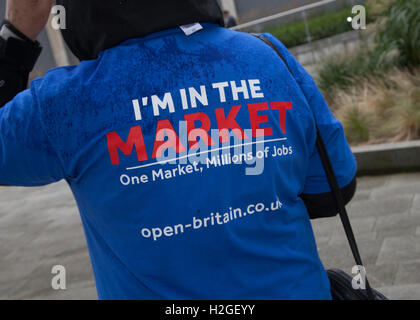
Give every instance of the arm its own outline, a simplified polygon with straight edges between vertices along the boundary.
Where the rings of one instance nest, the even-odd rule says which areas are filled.
[[[15,98],[0,109],[0,185],[17,186],[40,186],[59,181],[65,177],[62,162],[51,141],[43,121],[43,114],[38,101],[36,85],[40,80],[36,80],[32,82],[31,88],[19,93]]]
[[[47,22],[53,0],[8,0],[6,4],[6,19],[0,27],[0,108],[15,97],[18,93],[22,91],[26,88],[30,71],[32,70],[41,52],[41,48],[36,39],[39,34]]]
[[[305,70],[294,58],[282,44],[273,36],[269,34],[264,34],[268,39],[274,43],[286,62],[292,74],[299,85],[311,109],[330,158],[346,205],[353,198],[356,188],[356,171],[357,167],[355,159],[347,142],[344,133],[341,123],[337,121],[329,109],[322,95],[311,76]],[[304,189],[300,196],[306,206],[311,219],[335,216],[338,212],[321,161],[320,157],[314,144],[313,146],[306,178]]]
[[[304,202],[308,210],[309,215],[311,219],[323,218],[335,216],[338,212],[338,208],[336,208],[334,199],[331,192],[325,192],[327,193],[307,194],[301,194],[300,196]],[[342,194],[344,200],[346,204],[350,202],[354,195],[356,190],[356,178],[354,178],[349,184],[341,189]]]
[[[41,113],[38,106],[35,89],[25,90],[29,73],[32,69],[40,53],[41,49],[35,40],[47,21],[53,0],[8,0],[6,10],[6,23],[0,28],[0,185],[8,185],[31,186],[47,184],[62,179],[64,175],[59,159],[53,148],[43,127]]]

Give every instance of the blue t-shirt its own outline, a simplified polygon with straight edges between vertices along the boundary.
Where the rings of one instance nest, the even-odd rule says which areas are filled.
[[[329,282],[319,257],[307,210],[299,195],[328,192],[329,188],[315,146],[316,130],[314,116],[325,141],[341,188],[355,177],[356,165],[340,124],[332,115],[312,79],[273,35],[265,35],[277,45],[291,68],[293,76],[271,47],[252,35],[233,31],[210,24],[203,24],[204,29],[188,36],[178,27],[135,39],[131,39],[101,53],[97,60],[85,61],[76,66],[53,69],[44,78],[34,80],[29,89],[19,94],[0,111],[0,185],[39,186],[65,179],[75,196],[85,231],[99,296],[103,299],[330,299]]]

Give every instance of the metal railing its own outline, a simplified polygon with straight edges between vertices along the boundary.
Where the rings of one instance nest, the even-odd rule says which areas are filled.
[[[271,28],[275,28],[290,22],[303,21],[306,33],[306,40],[308,43],[312,41],[311,31],[309,25],[308,20],[312,17],[329,12],[333,12],[341,9],[348,8],[356,4],[364,3],[366,0],[322,0],[316,2],[271,15],[248,22],[233,27],[232,30],[237,30],[251,32],[261,32]],[[347,23],[345,20],[343,23]]]
[[[306,5],[296,8],[279,13],[262,18],[254,20],[253,21],[241,24],[232,28],[234,30],[240,30],[259,25],[276,20],[280,18],[288,16],[299,13],[303,13],[307,11],[308,10],[322,6],[333,2],[337,2],[337,0],[323,0],[318,2]]]

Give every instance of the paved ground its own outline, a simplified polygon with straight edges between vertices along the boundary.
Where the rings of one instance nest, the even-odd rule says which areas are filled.
[[[0,299],[97,299],[95,287],[81,224],[73,198],[67,186],[63,182],[48,187],[32,189],[18,188],[0,188]],[[364,177],[359,179],[358,192],[350,207],[351,218],[372,285],[393,299],[420,299],[420,173],[375,177]],[[314,227],[321,257],[326,267],[340,268],[350,273],[354,263],[338,218],[333,218],[315,222]],[[67,272],[67,289],[63,291],[56,291],[51,288],[51,270],[54,265],[65,265]]]

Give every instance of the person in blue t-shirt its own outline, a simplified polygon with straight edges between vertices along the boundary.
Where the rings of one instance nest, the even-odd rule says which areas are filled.
[[[342,125],[333,116],[311,77],[278,40],[268,33],[263,35],[274,43],[284,57],[287,66],[272,48],[253,35],[229,30],[223,27],[223,14],[216,0],[101,1],[57,0],[66,9],[66,29],[61,30],[67,45],[81,61],[79,65],[53,69],[25,89],[29,73],[41,51],[36,39],[47,20],[52,1],[11,0],[0,33],[0,99],[0,184],[7,186],[40,186],[66,179],[76,199],[86,236],[99,297],[103,299],[331,299],[329,280],[318,254],[310,219],[334,216],[337,212],[315,145],[317,125],[326,143],[340,187],[347,203],[355,192],[356,163],[344,135]]]

